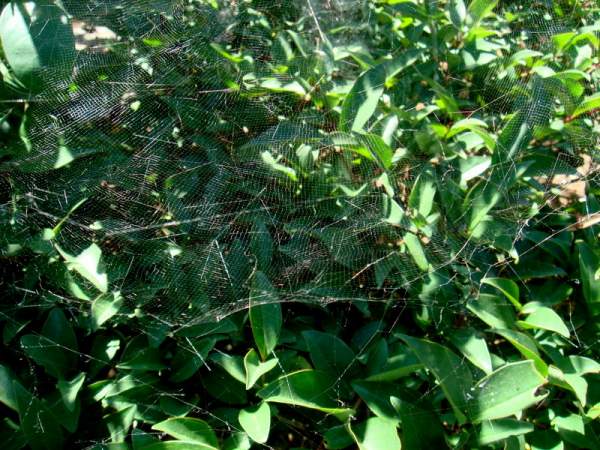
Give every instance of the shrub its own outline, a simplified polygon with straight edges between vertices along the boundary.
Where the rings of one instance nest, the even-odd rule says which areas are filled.
[[[293,448],[427,449],[432,448],[599,448],[600,364],[597,346],[600,310],[598,140],[600,8],[594,3],[575,0],[530,2],[464,0],[287,0],[59,1],[2,1],[1,40],[0,253],[2,272],[0,387],[1,430],[6,448],[202,449]]]

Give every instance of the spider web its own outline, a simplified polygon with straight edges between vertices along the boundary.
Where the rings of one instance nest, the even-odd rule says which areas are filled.
[[[422,146],[442,149],[413,156],[407,142],[420,141],[419,130],[395,126],[370,118],[369,131],[377,132],[389,125],[387,143],[394,151],[394,164],[383,171],[379,160],[363,153],[381,143],[371,135],[339,131],[340,125],[325,96],[317,109],[311,99],[327,91],[343,95],[351,89],[346,80],[354,79],[374,62],[368,55],[391,60],[405,52],[397,42],[372,44],[375,4],[361,0],[241,1],[222,2],[170,0],[61,1],[42,6],[69,23],[75,33],[73,48],[54,48],[52,61],[31,79],[27,90],[28,120],[22,148],[5,150],[16,158],[2,164],[2,171],[10,173],[10,193],[21,211],[13,221],[29,233],[57,230],[52,242],[66,258],[83,254],[93,242],[102,252],[99,274],[107,274],[106,295],[118,296],[125,303],[118,313],[126,320],[137,316],[144,331],[167,328],[183,341],[188,328],[216,322],[240,310],[271,301],[316,304],[382,302],[400,317],[399,309],[430,310],[435,319],[464,313],[463,301],[436,296],[436,289],[460,277],[466,290],[478,290],[481,278],[508,268],[515,245],[527,234],[532,201],[526,190],[514,188],[510,178],[521,166],[523,145],[501,160],[486,163],[487,177],[500,199],[476,230],[465,230],[465,219],[451,210],[471,207],[477,199],[460,207],[452,202],[459,165],[442,163],[451,156],[440,142],[426,142]],[[423,104],[435,95],[477,99],[468,110],[455,110],[465,118],[494,117],[494,136],[498,138],[509,114],[520,115],[529,132],[548,125],[556,106],[556,93],[526,61],[532,54],[517,57],[493,39],[485,56],[491,61],[477,69],[473,80],[448,71],[416,96],[404,88],[428,61],[421,60],[397,76],[397,88],[389,92],[389,102],[404,111],[424,111],[444,123],[445,119]],[[579,173],[583,154],[593,162],[597,136],[573,127],[568,142],[550,147],[561,155],[552,168],[530,169],[528,177],[544,185],[543,199],[536,201],[549,211],[535,221],[553,214],[564,193],[561,186],[592,178],[595,172]],[[553,35],[570,31],[571,23],[540,3],[521,21],[506,23],[502,35],[521,37],[524,51],[551,53]],[[70,305],[89,305],[94,287],[65,271],[69,289],[61,291],[43,282],[33,292],[23,288],[23,305],[58,300]],[[430,213],[419,231],[411,223],[410,189],[441,176],[445,206],[419,205]],[[482,149],[485,143],[477,133],[459,134],[457,147]],[[294,25],[294,33],[268,25],[270,16]],[[266,275],[267,284],[256,283],[258,273]],[[495,257],[498,250],[506,252],[507,260]],[[419,242],[409,249],[407,235]],[[507,134],[514,141],[520,127]],[[287,70],[276,65],[284,59]],[[430,8],[444,7],[430,1]]]
[[[325,112],[303,109],[308,98],[333,78],[360,72],[355,61],[342,59],[339,68],[316,68],[309,78],[311,86],[301,86],[296,79],[309,69],[310,58],[354,45],[360,56],[372,19],[366,3],[354,1],[268,5],[267,14],[289,13],[301,18],[303,35],[287,37],[286,45],[312,46],[312,55],[302,48],[286,74],[273,71],[273,54],[293,49],[267,48],[267,37],[254,33],[259,18],[245,2],[234,2],[217,10],[204,3],[135,1],[129,2],[67,2],[63,3],[80,35],[69,66],[61,56],[34,81],[40,92],[29,99],[28,154],[9,165],[14,174],[15,190],[28,202],[24,222],[52,228],[64,219],[58,240],[68,253],[78,254],[94,241],[105,251],[103,261],[111,282],[131,304],[151,311],[169,322],[215,320],[248,305],[249,281],[257,269],[271,275],[281,301],[321,302],[386,299],[392,292],[405,291],[416,281],[485,252],[485,231],[476,243],[440,213],[439,225],[420,238],[431,269],[422,272],[404,246],[388,250],[400,240],[406,223],[388,224],[380,196],[384,180],[375,178],[372,164],[357,165],[333,182],[306,173],[303,180],[285,162],[303,159],[317,169],[349,163],[336,144],[333,118]],[[547,122],[553,106],[547,90],[516,74],[508,54],[484,71],[481,95],[489,100],[476,110],[463,112],[467,118],[482,112],[523,112],[530,129]],[[520,32],[526,49],[547,52],[553,35],[567,27],[535,10]],[[500,175],[496,187],[511,209],[493,211],[493,219],[507,223],[506,240],[513,241],[519,236],[527,213],[512,207],[529,201],[502,187],[508,182]],[[408,156],[389,172],[389,190],[394,182],[410,186],[428,160]],[[573,148],[563,150],[564,166],[553,170],[572,170],[578,153],[593,146],[592,136],[573,136]],[[360,277],[370,271],[393,272],[385,286],[365,286]],[[519,158],[518,152],[490,169],[509,176]],[[249,74],[231,69],[226,58],[247,58]],[[419,100],[394,98],[407,110],[418,108]],[[412,130],[396,130],[396,145],[411,137]],[[120,28],[111,31],[103,22]],[[100,34],[85,33],[100,27]],[[551,179],[555,173],[539,173]],[[392,56],[403,51],[391,48]],[[370,47],[374,55],[384,53]]]

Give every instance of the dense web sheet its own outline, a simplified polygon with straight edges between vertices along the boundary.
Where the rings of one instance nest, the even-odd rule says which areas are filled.
[[[62,42],[48,50],[48,63],[31,78],[30,119],[26,155],[11,165],[18,191],[29,205],[22,223],[52,228],[60,224],[60,245],[66,255],[78,255],[94,241],[107,253],[112,245],[115,255],[102,259],[111,286],[119,286],[126,301],[170,322],[215,319],[262,299],[250,286],[257,270],[269,275],[281,301],[382,300],[397,292],[406,292],[417,279],[434,276],[449,277],[454,264],[467,266],[471,258],[486,258],[485,246],[504,234],[501,245],[509,246],[522,235],[527,219],[528,199],[520,199],[518,190],[507,189],[520,161],[520,149],[513,136],[524,131],[528,142],[535,126],[546,124],[554,107],[552,86],[514,63],[521,60],[493,43],[478,58],[498,58],[483,70],[482,96],[485,100],[479,110],[462,112],[467,119],[486,109],[523,115],[499,145],[514,145],[493,163],[492,190],[509,208],[490,211],[491,232],[475,218],[469,223],[480,230],[471,234],[455,225],[465,221],[433,208],[432,165],[422,170],[427,160],[402,155],[402,143],[414,130],[395,129],[392,119],[386,143],[370,134],[353,133],[356,123],[335,123],[328,111],[303,108],[313,94],[345,71],[358,73],[363,36],[372,24],[368,3],[360,1],[269,2],[267,13],[301,17],[303,35],[279,33],[272,49],[251,4],[235,1],[216,11],[206,2],[64,2],[70,17],[52,3],[33,12],[54,21],[56,14],[78,30],[76,43]],[[518,31],[523,37],[523,60],[548,50],[553,35],[566,31],[560,20],[552,20],[543,9],[534,9]],[[544,167],[537,176],[550,178],[577,165],[580,153],[595,146],[584,130],[561,155],[551,173]],[[420,176],[421,204],[427,224],[418,234],[402,210],[409,201],[406,193],[394,192],[412,184]],[[361,284],[361,274],[374,270],[387,280],[374,287]],[[417,62],[399,48],[388,54],[391,62],[404,58],[408,66]],[[410,110],[423,104],[400,91],[402,108]],[[291,63],[283,74],[273,65],[282,52]],[[370,152],[357,164],[342,148]],[[343,52],[358,55],[356,59],[344,58]],[[399,160],[393,166],[381,157]],[[355,119],[350,109],[347,121]],[[443,194],[451,201],[452,191]]]
[[[20,207],[13,220],[29,232],[38,229],[40,253],[48,246],[56,248],[70,271],[57,266],[65,289],[19,286],[26,304],[59,300],[73,305],[116,304],[123,319],[138,317],[144,331],[169,330],[199,356],[185,332],[261,303],[296,302],[321,305],[383,302],[395,315],[412,308],[437,320],[459,320],[464,311],[463,296],[438,289],[460,278],[465,292],[480,290],[482,278],[515,271],[515,262],[528,257],[518,249],[522,241],[549,239],[555,235],[529,235],[533,213],[543,208],[545,219],[566,202],[577,202],[582,184],[596,176],[597,134],[577,125],[567,128],[568,142],[537,142],[537,130],[552,128],[555,109],[568,107],[570,95],[563,82],[536,68],[535,59],[556,47],[554,36],[570,33],[572,24],[538,1],[524,20],[504,24],[499,36],[520,36],[523,50],[513,55],[499,39],[481,39],[468,48],[456,49],[456,55],[470,54],[477,78],[465,80],[443,61],[425,60],[394,42],[381,43],[381,48],[366,48],[377,22],[372,12],[377,3],[360,0],[244,1],[215,2],[174,0],[65,0],[34,7],[20,3],[14,16],[27,17],[43,38],[64,33],[66,37],[40,50],[40,68],[16,87],[27,95],[28,119],[20,148],[5,149],[13,158],[0,166],[10,177],[2,181]],[[428,64],[441,65],[443,76],[432,80],[419,93],[403,89]],[[434,138],[411,126],[407,117],[422,114],[449,125]],[[301,33],[269,28],[269,15],[284,17]],[[375,112],[378,101],[393,114]],[[346,81],[366,72],[353,86]],[[526,148],[536,146],[537,162]],[[453,98],[476,100],[458,105]],[[493,123],[482,123],[482,116],[493,117]],[[542,194],[531,196],[531,184]]]

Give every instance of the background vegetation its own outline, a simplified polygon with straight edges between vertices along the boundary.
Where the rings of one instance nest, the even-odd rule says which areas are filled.
[[[136,450],[286,448],[435,449],[439,448],[600,449],[600,321],[600,265],[598,179],[600,9],[594,1],[338,0],[2,1],[0,83],[0,323],[3,347],[0,356],[0,435],[5,449],[111,448]]]

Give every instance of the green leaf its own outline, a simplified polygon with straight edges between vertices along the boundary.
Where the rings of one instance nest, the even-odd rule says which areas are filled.
[[[196,418],[181,417],[164,420],[152,426],[152,429],[164,432],[173,437],[179,440],[185,441],[199,445],[205,448],[218,449],[218,440],[212,428],[204,421]]]
[[[389,351],[389,356],[382,367],[377,370],[367,378],[367,381],[377,381],[381,382],[390,381],[394,381],[400,378],[405,377],[423,368],[423,365],[413,352],[406,346],[400,343],[396,343]]]
[[[85,380],[85,373],[80,373],[70,381],[64,380],[58,380],[57,386],[61,394],[63,402],[66,408],[71,412],[75,410],[77,397],[80,390]]]
[[[490,354],[485,340],[475,329],[469,328],[470,329],[457,330],[450,334],[450,340],[461,352],[471,362],[482,370],[487,374],[492,373],[492,364]]]
[[[600,258],[594,252],[591,246],[582,241],[576,243],[578,252],[580,274],[584,298],[586,302],[588,310],[592,317],[600,316],[600,278],[596,277],[597,270],[600,266]]]
[[[562,413],[565,415],[559,415],[552,420],[552,424],[563,440],[573,445],[575,448],[596,449],[600,447],[600,440],[595,432],[587,426],[582,416],[574,413]]]
[[[302,333],[307,345],[313,366],[318,370],[330,373],[337,376],[341,376],[351,371],[355,371],[357,362],[353,351],[342,340],[331,334],[310,330]]]
[[[409,232],[404,235],[404,241],[408,250],[414,261],[419,268],[420,269],[425,272],[429,270],[429,263],[420,240],[415,234]]]
[[[587,398],[588,384],[584,377],[576,374],[568,374],[564,373],[558,368],[552,365],[549,366],[548,378],[551,384],[555,385],[573,392],[583,407],[585,407],[587,402]]]
[[[152,443],[144,446],[140,447],[141,450],[200,450],[213,449],[216,447],[209,446],[202,444],[192,442],[184,441],[164,441]]]
[[[356,136],[357,140],[364,145],[365,151],[360,147],[353,149],[358,153],[365,156],[369,159],[374,161],[383,169],[387,170],[392,167],[394,153],[388,144],[386,144],[380,136],[369,133],[361,133]]]
[[[100,291],[104,293],[108,292],[108,281],[107,274],[100,271],[99,267],[102,254],[101,250],[96,244],[92,244],[76,257],[70,255],[57,246],[56,247],[60,254],[65,260],[67,268],[71,271],[75,271],[90,282]]]
[[[228,438],[224,440],[223,445],[223,450],[249,450],[252,446],[252,442],[246,433],[242,432],[234,432]]]
[[[555,332],[563,336],[568,339],[570,336],[569,330],[564,322],[556,312],[549,308],[545,307],[537,307],[530,313],[524,321],[518,321],[517,323],[523,328],[528,329],[530,328],[541,329]]]
[[[186,380],[192,377],[205,363],[207,356],[214,347],[217,340],[215,337],[211,337],[202,339],[196,339],[192,340],[186,337],[180,345],[171,362],[170,367],[173,372],[169,379],[173,382],[178,383]]]
[[[433,208],[436,189],[435,181],[431,173],[427,172],[421,173],[413,186],[408,202],[409,206],[414,210],[418,211],[423,217],[428,217]]]
[[[335,395],[336,391],[337,378],[323,372],[312,370],[302,370],[284,376],[270,383],[256,394],[267,402],[272,402],[288,404],[317,410],[334,415],[342,420],[348,417],[355,412],[349,408],[340,407]]]
[[[467,303],[467,308],[480,319],[491,327],[501,329],[510,329],[516,321],[516,317],[512,306],[502,297],[498,295],[480,293],[477,299],[471,300]]]
[[[124,353],[124,360],[117,365],[117,368],[122,369],[127,369],[149,371],[159,371],[166,368],[165,364],[162,361],[161,354],[156,348],[148,347],[140,350],[126,358]]]
[[[238,417],[239,422],[243,429],[253,441],[262,444],[267,442],[270,430],[271,422],[271,413],[270,406],[265,401],[258,406],[240,410]]]
[[[520,294],[518,285],[513,281],[509,279],[501,278],[484,278],[481,282],[494,287],[503,293],[510,302],[520,311],[523,308],[519,300]]]
[[[156,438],[150,434],[136,427],[131,433],[131,439],[133,447],[133,450],[138,450],[145,449],[152,444],[158,442]]]
[[[62,10],[51,2],[33,1],[25,2],[9,2],[4,8],[0,17],[0,38],[6,59],[19,80],[29,87],[39,88],[40,83],[44,81],[43,72],[48,70],[59,71],[65,77],[69,75],[72,70],[76,56],[75,49],[75,41],[70,21]]]
[[[420,58],[422,54],[420,50],[416,49],[401,50],[399,54],[395,55],[390,59],[383,62],[387,79],[393,78],[399,74],[406,69],[414,65],[416,61]]]
[[[189,400],[179,398],[175,396],[169,396],[165,395],[160,397],[159,402],[159,406],[161,410],[168,416],[173,417],[182,417],[187,415],[191,413],[195,408],[195,401],[190,402]]]
[[[350,433],[349,434],[348,426],[344,424],[345,425],[339,425],[332,427],[326,431],[323,435],[325,440],[326,448],[332,450],[341,450],[346,448],[354,444],[354,440]]]
[[[526,334],[514,330],[504,329],[497,329],[492,331],[503,337],[508,341],[524,356],[534,362],[537,369],[544,377],[548,374],[548,367],[547,365],[540,356],[537,346],[534,340]]]
[[[464,131],[482,130],[488,127],[487,123],[482,120],[474,118],[468,118],[457,121],[453,124],[448,131],[445,137],[448,139]]]
[[[386,70],[384,64],[380,64],[362,74],[356,81],[351,90],[347,95],[342,105],[339,127],[341,131],[361,131],[376,110],[380,98],[384,91],[386,76]]]
[[[220,352],[216,352],[211,356],[211,360],[216,362],[232,377],[242,383],[245,383],[246,377],[243,359],[239,356],[235,355],[230,355]]]
[[[571,116],[574,118],[600,108],[600,93],[596,93],[592,95],[584,98],[579,104]]]
[[[255,281],[250,300],[249,314],[253,336],[261,356],[265,361],[277,344],[283,321],[281,307],[279,303],[274,303],[276,299],[275,291],[265,274],[261,272],[257,272],[255,276]]]
[[[505,418],[491,421],[482,421],[481,428],[477,436],[477,444],[485,446],[498,441],[506,439],[512,436],[522,435],[530,432],[534,430],[534,425],[531,423],[509,418]]]
[[[279,361],[275,358],[270,359],[264,362],[261,362],[258,355],[254,349],[250,349],[244,358],[243,363],[245,371],[245,384],[247,390],[252,388],[258,380],[261,377],[270,371],[278,365]]]
[[[470,19],[470,27],[474,27],[478,25],[482,20],[489,16],[497,5],[499,0],[472,0],[468,7],[468,11]]]
[[[472,384],[472,378],[471,373],[468,368],[457,355],[442,345],[426,340],[400,335],[400,338],[406,342],[421,361],[434,375],[451,405],[459,421],[464,423],[467,419],[466,412],[466,399]]]
[[[228,373],[220,367],[213,367],[209,373],[204,373],[201,379],[204,388],[207,393],[224,403],[236,405],[247,403],[247,392],[243,383],[243,375],[241,381],[234,378]]]
[[[474,188],[472,195],[473,198],[470,205],[469,233],[474,234],[487,215],[502,199],[506,192],[517,180],[523,173],[525,168],[516,166],[511,162],[515,157],[531,140],[533,126],[529,123],[531,119],[525,111],[518,111],[505,126],[497,140],[492,157],[492,165],[494,169],[488,178]]]
[[[373,413],[378,416],[387,420],[397,422],[399,421],[399,415],[391,402],[391,398],[398,394],[398,389],[393,383],[366,381],[359,380],[351,383],[354,390],[361,398]]]
[[[450,18],[454,26],[459,29],[461,28],[467,16],[467,9],[463,0],[450,0],[447,6]]]
[[[54,308],[49,314],[43,326],[41,335],[36,335],[30,334],[22,336],[20,342],[23,349],[35,362],[43,367],[50,375],[60,379],[64,378],[69,370],[73,368],[77,359],[77,340],[71,325],[60,309]]]
[[[416,449],[420,448],[435,449],[443,449],[448,448],[444,431],[437,412],[429,405],[416,399],[409,400],[392,397],[391,402],[395,409],[399,410],[402,424],[402,444],[407,449]]]
[[[21,386],[18,382],[14,382],[13,386],[15,398],[18,406],[19,416],[21,428],[30,446],[34,450],[53,450],[63,448],[63,434],[59,424],[53,415],[44,404],[41,400],[33,396]]]
[[[560,364],[561,369],[567,373],[572,373],[580,375],[584,375],[594,373],[600,373],[600,363],[590,358],[582,356],[576,355],[570,355],[564,364]]]
[[[536,370],[533,361],[522,361],[515,363],[507,364],[479,381],[471,390],[472,399],[469,403],[470,416],[473,422],[477,422],[502,418],[516,414],[542,400],[548,394],[537,394],[538,390],[546,381],[542,375]]]
[[[130,405],[116,412],[107,415],[103,417],[103,421],[106,425],[109,431],[112,441],[115,443],[123,442],[127,436],[130,428],[132,426],[137,409],[137,405]]]
[[[266,150],[260,154],[262,160],[269,168],[275,172],[278,172],[288,177],[293,181],[299,181],[295,170],[292,168],[280,163],[281,157],[274,158],[270,151]]]
[[[15,382],[14,377],[9,368],[5,366],[0,364],[0,402],[13,410],[18,412],[18,408],[17,399],[16,400],[13,384]]]
[[[93,329],[97,329],[117,314],[123,304],[123,298],[119,292],[115,292],[108,294],[103,294],[99,296],[93,301],[91,309],[91,317]]]
[[[78,348],[77,339],[70,321],[66,317],[61,309],[57,308],[53,308],[49,313],[47,318],[42,328],[42,335],[56,343],[58,345],[70,350],[68,353],[73,354]],[[71,357],[76,360],[76,354]]]
[[[357,445],[360,450],[400,450],[401,444],[396,427],[396,423],[379,417],[373,417],[357,425],[350,425],[351,434]]]
[[[491,163],[491,158],[487,156],[473,156],[466,159],[459,160],[460,169],[461,173],[461,183],[465,183],[481,175],[490,167]]]

